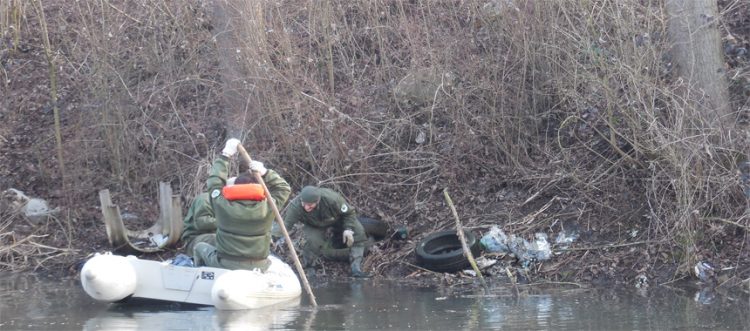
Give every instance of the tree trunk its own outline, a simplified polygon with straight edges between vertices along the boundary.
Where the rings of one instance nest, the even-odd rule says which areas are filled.
[[[213,33],[217,49],[223,97],[225,109],[223,113],[228,136],[241,139],[244,117],[241,115],[247,112],[246,107],[251,104],[248,100],[250,95],[244,66],[241,62],[240,45],[238,41],[236,21],[240,18],[231,2],[227,0],[213,0],[212,4],[211,19],[214,26]]]
[[[730,116],[728,84],[725,76],[726,72],[721,49],[721,38],[717,27],[719,17],[717,0],[666,0],[666,8],[669,19],[669,31],[673,45],[672,54],[678,75],[688,83],[690,93],[697,91],[702,94],[703,112],[709,128],[722,130],[734,124],[734,118]]]

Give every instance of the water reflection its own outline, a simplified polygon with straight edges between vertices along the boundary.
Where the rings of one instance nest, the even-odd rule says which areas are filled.
[[[298,307],[300,303],[300,298],[287,303],[255,310],[235,311],[216,311],[216,316],[214,325],[215,329],[228,330],[268,330],[272,328],[285,325],[293,321],[298,317],[299,313]]]
[[[165,303],[157,304],[141,303],[129,303],[125,305],[110,305],[109,309],[102,311],[95,317],[88,319],[83,326],[84,331],[110,331],[155,330],[251,330],[268,330],[275,326],[284,325],[294,320],[299,314],[298,310],[290,308],[299,306],[300,300],[296,299],[276,306],[254,310],[232,311],[222,311],[209,307],[180,305]]]
[[[337,283],[323,282],[312,285],[319,307],[312,308],[306,298],[268,309],[241,311],[219,311],[211,307],[153,302],[132,302],[126,305],[97,303],[88,297],[75,279],[50,279],[16,275],[0,275],[0,330],[262,330],[275,329],[292,330],[395,329],[434,330],[473,330],[478,329],[502,330],[656,329],[749,329],[747,294],[695,289],[652,287],[647,291],[638,293],[635,289],[566,289],[531,286],[521,288],[519,297],[509,289],[500,287],[492,289],[490,294],[466,288],[430,288],[416,287],[397,282],[370,280]]]

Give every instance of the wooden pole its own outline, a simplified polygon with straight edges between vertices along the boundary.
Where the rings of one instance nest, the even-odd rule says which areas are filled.
[[[40,25],[42,29],[42,38],[44,46],[44,50],[48,64],[50,85],[50,94],[53,113],[55,138],[56,144],[58,163],[60,170],[61,186],[63,191],[67,191],[67,174],[65,168],[65,163],[63,157],[63,153],[61,127],[60,112],[58,102],[57,68],[54,60],[54,56],[49,38],[49,33],[43,5],[41,0],[37,0],[32,3],[40,18]]]
[[[483,287],[485,291],[485,293],[489,293],[489,290],[486,284],[482,274],[477,265],[472,253],[467,244],[464,234],[463,228],[454,205],[448,193],[447,187],[443,191],[445,199],[449,206],[451,210],[456,222],[457,234],[459,238],[462,245],[463,252],[469,261],[473,269],[479,277]]]
[[[291,239],[285,226],[277,206],[271,197],[271,194],[261,176],[258,172],[253,172],[253,174],[258,182],[260,183],[264,190],[268,201],[274,213],[277,223],[282,231],[289,250],[293,259],[296,268],[302,280],[305,289],[309,296],[313,306],[317,307],[317,303],[306,276]],[[238,147],[238,151],[248,164],[248,166],[251,164],[252,160],[250,156],[241,143]]]

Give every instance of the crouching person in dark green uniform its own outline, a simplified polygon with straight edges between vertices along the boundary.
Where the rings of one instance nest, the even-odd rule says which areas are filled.
[[[249,166],[251,171],[257,172],[262,176],[271,195],[267,198],[261,185],[255,182],[250,172],[240,174],[233,185],[225,186],[229,159],[236,155],[240,141],[233,138],[227,141],[221,156],[214,161],[207,183],[209,198],[217,223],[216,246],[205,243],[195,244],[193,255],[197,266],[206,266],[223,268],[232,270],[239,269],[266,271],[270,265],[268,258],[271,238],[270,231],[275,217],[267,199],[272,198],[278,206],[283,206],[287,200],[291,191],[289,184],[273,170],[267,170],[261,162],[253,161]]]
[[[364,229],[358,220],[355,210],[341,195],[330,189],[311,186],[306,186],[296,198],[292,200],[286,210],[284,217],[285,228],[290,229],[298,222],[302,223],[306,242],[303,248],[303,261],[309,266],[319,257],[334,260],[345,260],[348,256],[351,266],[351,276],[356,277],[371,277],[363,271],[361,266],[367,241],[367,237]],[[342,233],[341,240],[350,250],[335,249],[331,241],[326,239],[326,232],[327,228],[333,228],[335,233]],[[274,228],[273,238],[281,238],[280,229]],[[334,241],[340,238],[333,238]]]
[[[211,206],[208,192],[204,192],[196,196],[191,205],[183,221],[183,232],[181,236],[181,240],[184,244],[186,254],[191,255],[196,244],[200,242],[205,242],[212,245],[215,245],[216,220],[215,220],[212,206]]]

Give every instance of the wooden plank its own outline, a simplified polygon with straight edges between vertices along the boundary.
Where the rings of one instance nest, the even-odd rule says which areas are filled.
[[[183,220],[180,196],[178,195],[172,195],[172,203],[171,226],[169,232],[169,239],[165,247],[171,246],[175,244],[180,240],[183,229]]]
[[[159,182],[158,200],[160,213],[159,220],[158,218],[157,223],[161,225],[161,234],[168,235],[171,228],[172,212],[172,191],[171,186],[167,183],[163,182]]]
[[[119,206],[115,205],[112,203],[110,194],[108,190],[104,189],[99,192],[99,195],[102,213],[104,218],[105,228],[109,243],[115,248],[121,247],[126,245],[130,246],[126,235],[127,231],[124,226],[120,213]]]
[[[100,202],[108,239],[114,250],[126,250],[129,252],[156,252],[173,245],[179,241],[182,230],[182,219],[181,206],[179,196],[173,195],[171,187],[168,183],[160,182],[159,185],[158,200],[160,211],[159,217],[152,226],[145,230],[137,231],[132,231],[126,228],[123,222],[120,211],[118,206],[112,203],[110,192],[106,189],[99,192]],[[156,234],[168,236],[168,240],[163,243],[160,247],[139,247],[130,242],[130,238],[147,240],[151,237]]]
[[[109,208],[112,204],[111,197],[108,189],[104,189],[99,191],[100,206],[103,216],[103,221],[105,225],[105,228],[108,240],[110,244],[114,245],[113,240],[113,235],[111,227],[112,221],[112,215],[110,211],[109,213]]]

